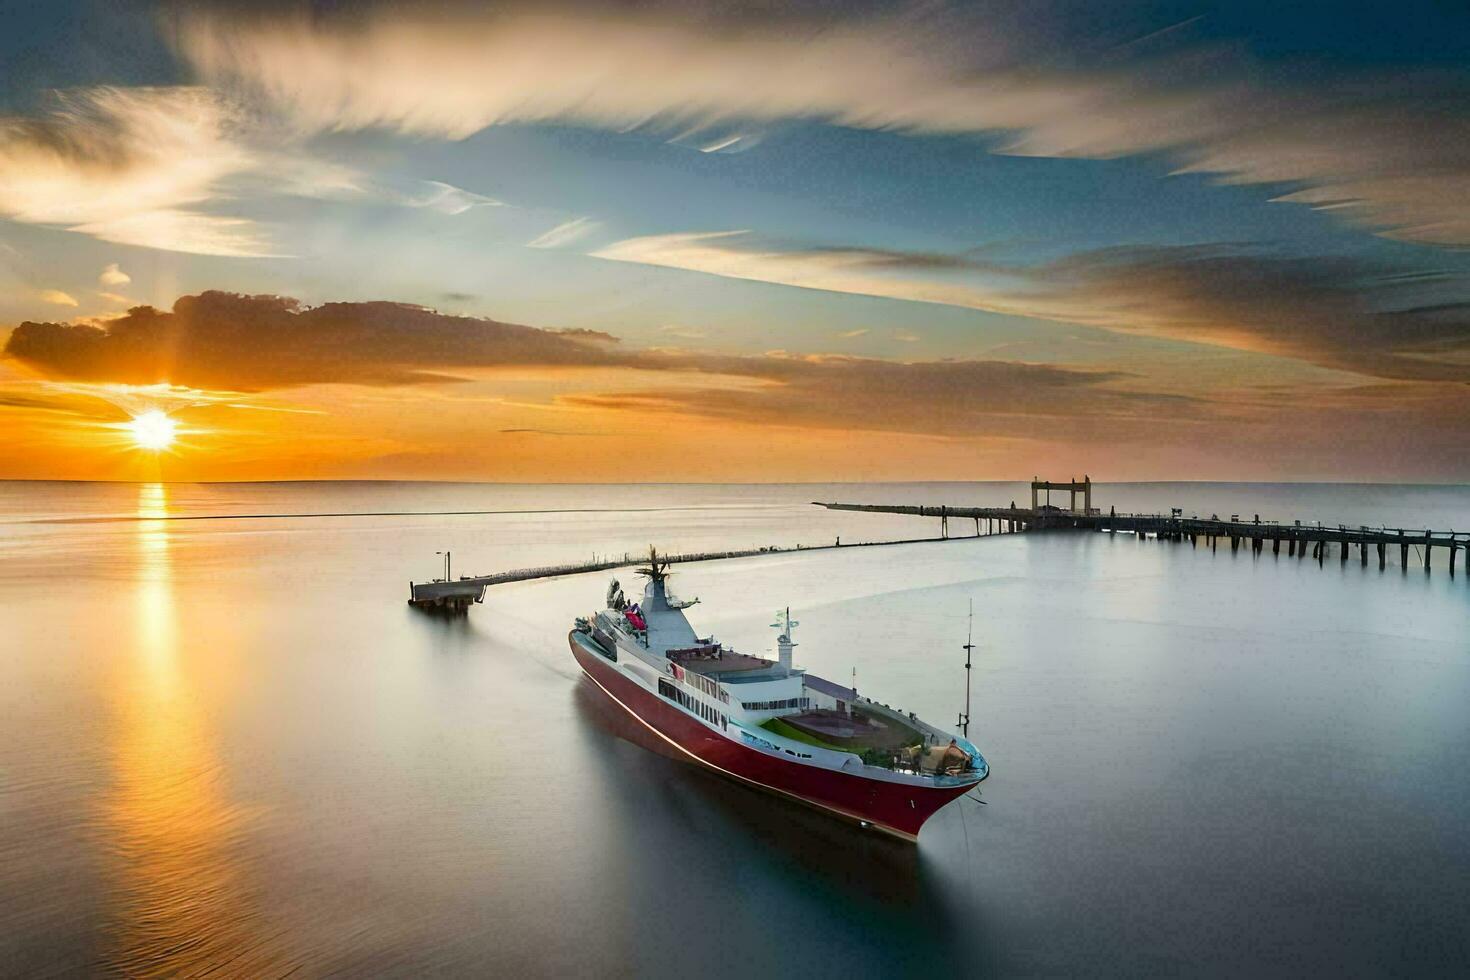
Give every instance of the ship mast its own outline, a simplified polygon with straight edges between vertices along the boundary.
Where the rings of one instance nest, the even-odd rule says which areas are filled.
[[[970,720],[971,702],[971,682],[973,641],[973,599],[969,601],[969,624],[967,630],[967,641],[963,648],[966,653],[965,674],[965,703],[964,710],[957,720],[957,725],[960,729],[962,736],[968,739],[968,728]]]
[[[789,605],[783,611],[777,613],[777,621],[770,625],[783,631],[778,635],[778,656],[780,665],[789,672],[793,667],[792,654],[793,648],[797,645],[792,638],[793,628],[800,623],[791,619]]]
[[[646,567],[637,568],[635,572],[646,576],[656,582],[662,582],[667,578],[669,563],[667,559],[660,559],[654,546],[650,545],[649,563]]]

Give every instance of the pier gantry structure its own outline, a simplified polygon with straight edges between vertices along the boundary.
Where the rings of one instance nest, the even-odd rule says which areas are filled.
[[[1037,511],[1050,506],[1050,491],[1066,491],[1069,495],[1068,513],[1087,515],[1094,513],[1092,506],[1092,487],[1090,476],[1084,475],[1084,479],[1081,483],[1074,480],[1064,483],[1043,481],[1034,477],[1031,486],[1031,510]],[[1077,507],[1077,498],[1080,493],[1083,499],[1083,508],[1079,511]]]

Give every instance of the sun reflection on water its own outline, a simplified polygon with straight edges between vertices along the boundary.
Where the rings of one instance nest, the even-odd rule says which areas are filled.
[[[280,966],[262,946],[255,903],[244,875],[239,851],[246,812],[230,800],[214,747],[210,719],[184,661],[175,596],[174,560],[166,485],[146,484],[139,487],[138,517],[136,537],[138,565],[135,624],[132,639],[119,635],[115,783],[105,805],[111,891],[108,967],[130,976],[193,975],[229,961],[231,975],[259,975]]]

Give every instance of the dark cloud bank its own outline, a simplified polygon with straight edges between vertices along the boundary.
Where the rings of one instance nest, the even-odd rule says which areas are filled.
[[[13,330],[4,353],[49,375],[78,380],[140,384],[167,382],[201,388],[248,391],[318,383],[399,384],[454,379],[447,371],[459,367],[593,365],[615,363],[614,337],[592,331],[554,331],[478,318],[449,315],[411,305],[388,302],[331,303],[309,309],[294,299],[276,296],[248,296],[212,291],[180,298],[169,312],[142,305],[103,325],[26,321]]]
[[[453,382],[473,368],[617,368],[747,379],[742,391],[719,385],[627,396],[587,396],[585,403],[611,408],[660,407],[718,418],[947,433],[993,413],[1019,416],[1084,414],[1108,417],[1149,415],[1167,404],[1173,413],[1184,412],[1188,400],[1117,390],[1127,374],[994,360],[903,362],[832,355],[724,355],[682,351],[627,349],[607,334],[586,330],[550,330],[446,313],[390,302],[334,303],[309,308],[290,298],[208,292],[179,298],[171,312],[140,306],[105,324],[24,322],[12,332],[4,354],[47,376],[85,381],[148,384],[163,382],[207,389],[252,391],[322,383],[385,385]]]

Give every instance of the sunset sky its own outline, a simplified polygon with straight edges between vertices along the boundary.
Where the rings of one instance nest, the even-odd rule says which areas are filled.
[[[1470,481],[1470,7],[1459,3],[889,3],[176,4],[54,1],[6,4],[0,29],[0,478],[227,480],[343,478],[599,481],[756,481],[1059,478]],[[147,448],[133,420],[148,413],[174,427],[167,449]]]

